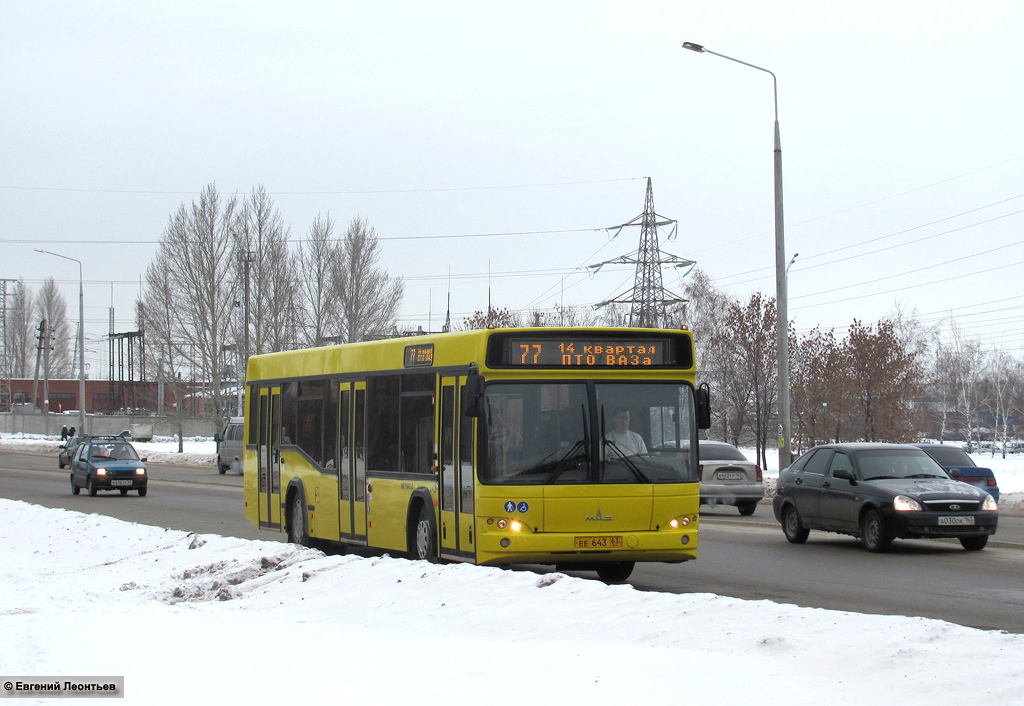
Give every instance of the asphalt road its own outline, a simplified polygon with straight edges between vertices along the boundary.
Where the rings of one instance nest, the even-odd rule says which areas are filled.
[[[888,554],[867,553],[856,539],[814,531],[804,546],[787,543],[768,505],[761,505],[753,517],[740,517],[733,508],[702,508],[699,560],[678,565],[656,564],[638,565],[629,582],[638,589],[686,593],[712,593],[746,599],[762,599],[804,606],[878,614],[895,614],[936,618],[974,627],[1024,633],[1024,518],[1000,518],[999,532],[982,552],[965,552],[956,541],[896,541]],[[281,541],[283,534],[257,530],[242,516],[242,477],[217,474],[215,468],[150,463],[150,491],[145,499],[133,494],[71,495],[67,470],[58,470],[52,457],[0,451],[0,496],[57,508],[100,513],[133,522],[203,533]],[[528,567],[540,571],[551,571],[551,567]]]

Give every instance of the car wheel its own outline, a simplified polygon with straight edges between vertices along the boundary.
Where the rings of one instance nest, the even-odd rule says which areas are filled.
[[[218,455],[217,460],[218,472],[222,475],[226,473],[227,467],[222,462],[220,457]]]
[[[90,477],[87,481],[87,486],[86,486],[88,494],[92,497],[95,497],[97,494],[97,489],[92,479]]]
[[[140,497],[144,497],[147,495],[148,489],[147,487],[140,487],[138,490],[138,494]]]
[[[300,494],[296,493],[293,497],[289,507],[287,532],[288,542],[304,546],[309,546],[309,541],[308,534],[305,528],[305,510],[300,500]]]
[[[809,535],[809,530],[803,527],[797,510],[792,505],[787,505],[782,514],[782,526],[785,537],[790,543],[799,544],[805,543]]]
[[[963,548],[968,551],[981,551],[987,544],[989,536],[987,535],[980,535],[982,536],[961,537],[959,540]]]
[[[59,457],[58,459],[58,464],[60,469],[64,469],[66,466],[66,464],[61,461]]]
[[[871,509],[864,514],[861,523],[861,540],[869,552],[880,553],[887,551],[891,546],[893,539],[886,531],[882,518],[877,510]]]
[[[432,511],[424,503],[421,507],[415,531],[413,553],[413,558],[420,560],[434,561],[437,557],[436,538],[436,522]]]
[[[126,496],[128,493],[128,489],[126,488],[123,488],[119,489],[119,491],[122,496]]]
[[[737,506],[740,516],[750,516],[754,514],[757,506],[757,502],[747,502],[745,503],[739,503]]]
[[[629,561],[613,562],[599,565],[596,570],[599,578],[606,583],[620,583],[626,581],[631,574],[635,566],[635,562]]]
[[[71,485],[71,491],[73,495],[77,496],[80,492],[80,488],[75,484],[73,474],[72,474],[70,479]]]

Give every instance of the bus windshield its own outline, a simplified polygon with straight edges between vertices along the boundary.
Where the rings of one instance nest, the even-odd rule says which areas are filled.
[[[572,484],[675,483],[697,481],[696,459],[691,459],[689,450],[696,445],[693,388],[683,383],[622,382],[618,383],[497,383],[488,384],[485,394],[486,459],[478,471],[481,483],[517,485]]]

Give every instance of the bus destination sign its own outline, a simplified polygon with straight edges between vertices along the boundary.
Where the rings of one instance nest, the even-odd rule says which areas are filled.
[[[405,347],[405,368],[424,367],[429,367],[433,365],[434,344],[428,344],[410,345]]]
[[[631,340],[564,338],[544,338],[540,339],[512,338],[509,343],[507,364],[514,366],[537,367],[576,367],[637,368],[663,366],[667,364],[668,341],[663,339],[647,340]]]

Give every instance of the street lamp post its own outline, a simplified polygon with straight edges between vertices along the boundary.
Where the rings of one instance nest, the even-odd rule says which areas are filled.
[[[78,434],[85,434],[85,407],[86,403],[85,390],[84,338],[84,284],[82,263],[77,259],[49,251],[36,249],[36,252],[52,255],[64,259],[76,262],[79,266],[80,276],[79,311],[79,403],[79,419]]]
[[[772,76],[775,113],[774,132],[775,248],[777,307],[777,364],[778,368],[780,441],[779,458],[780,470],[789,465],[792,459],[791,448],[790,393],[788,350],[788,305],[786,287],[786,265],[784,235],[782,157],[778,113],[777,82],[775,74],[767,69],[709,50],[699,44],[684,42],[683,48],[700,53],[708,53],[767,73]]]

